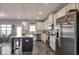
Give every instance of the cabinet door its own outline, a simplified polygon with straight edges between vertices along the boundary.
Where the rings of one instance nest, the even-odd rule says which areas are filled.
[[[55,52],[55,48],[56,42],[55,44],[56,40],[56,35],[52,36],[50,36],[50,46]]]
[[[42,22],[37,22],[37,30],[43,30],[44,28],[44,23]]]
[[[71,3],[67,5],[66,8],[66,12],[70,10],[71,9],[75,9],[75,3]]]
[[[50,14],[49,17],[48,21],[49,19],[49,24],[52,24],[53,22],[53,14]]]
[[[64,8],[60,10],[57,14],[57,18],[59,18],[65,15],[66,11],[65,9],[67,8],[65,6]]]

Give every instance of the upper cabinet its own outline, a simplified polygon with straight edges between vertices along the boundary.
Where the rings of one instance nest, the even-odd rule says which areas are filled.
[[[44,22],[44,30],[49,30],[49,26],[53,24],[54,24],[53,15],[54,14],[50,14],[46,20]]]
[[[49,24],[53,24],[53,14],[50,14],[48,18],[49,22]]]
[[[56,19],[61,17],[65,15],[67,11],[69,11],[71,9],[76,9],[74,8],[79,9],[79,4],[77,3],[78,4],[72,3],[71,3],[67,5],[63,8],[53,15],[54,21],[54,28],[56,28]]]
[[[68,4],[65,8],[66,12],[70,10],[71,9],[76,9],[76,4],[75,3],[72,3]]]
[[[48,30],[49,20],[47,18],[44,22],[44,30]]]
[[[37,30],[44,30],[44,22],[37,22],[37,28],[36,26]]]
[[[58,18],[59,18],[64,15],[65,15],[66,12],[65,7],[64,8],[60,10],[60,11],[56,13],[57,17]]]
[[[79,12],[79,3],[76,3],[76,8]]]
[[[59,18],[65,15],[65,13],[71,9],[75,9],[76,8],[76,4],[75,3],[71,3],[67,5],[56,13],[57,17],[55,18]]]
[[[61,17],[67,14],[65,13],[67,12],[71,9],[78,9],[79,11],[79,4],[78,3],[74,4],[76,3],[71,3],[67,5],[56,13],[55,14],[51,14],[47,17],[49,18],[45,20],[47,21],[44,22],[44,29],[47,30],[48,30],[49,25],[54,24],[54,28],[56,28],[56,19]]]
[[[57,14],[55,14],[53,15],[54,21],[54,29],[56,29],[56,24]]]
[[[22,33],[26,33],[27,33],[29,28],[29,24],[26,20],[22,25]],[[27,32],[26,32],[26,31],[27,31]]]

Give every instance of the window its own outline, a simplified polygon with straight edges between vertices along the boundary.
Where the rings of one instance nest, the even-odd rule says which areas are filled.
[[[11,25],[5,25],[10,28],[11,28]]]
[[[1,33],[5,35],[6,35],[6,31],[2,30],[1,29]]]
[[[6,27],[3,28],[3,27],[0,29],[6,31]]]
[[[1,25],[1,27],[6,27],[6,25]]]
[[[2,34],[9,36],[7,35],[11,34],[11,25],[1,25],[1,33],[4,33]]]
[[[10,35],[11,33],[11,31],[7,30],[7,35]]]
[[[11,27],[6,29],[9,31],[11,31]]]

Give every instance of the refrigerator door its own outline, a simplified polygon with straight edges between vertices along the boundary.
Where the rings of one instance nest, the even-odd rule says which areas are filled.
[[[62,47],[57,46],[60,44],[57,43],[56,48],[56,54],[67,55],[72,55],[76,54],[76,33],[75,35],[76,31],[75,33],[75,28],[76,26],[75,25],[76,21],[75,23],[76,17],[76,13],[72,13],[74,14],[67,15],[63,17],[62,17],[60,22],[61,26],[59,30],[59,34],[60,32],[59,36],[60,40],[58,41],[57,39],[57,42],[59,42],[60,42],[61,46]]]

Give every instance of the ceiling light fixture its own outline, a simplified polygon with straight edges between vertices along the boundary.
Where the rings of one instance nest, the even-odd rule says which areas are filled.
[[[25,23],[25,22],[22,22],[23,26],[27,25]]]
[[[1,17],[0,17],[1,20],[3,18]]]
[[[18,16],[16,17],[19,19],[22,17]]]
[[[40,11],[37,13],[40,15],[43,13]]]
[[[44,3],[45,6],[49,5],[47,4],[49,3]]]
[[[39,17],[36,18],[39,19]]]
[[[4,13],[0,13],[1,18],[2,17],[6,16]]]
[[[47,4],[49,3],[45,3],[43,4]]]

